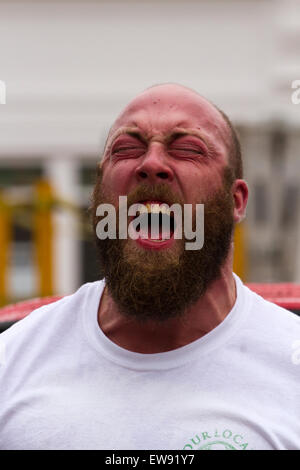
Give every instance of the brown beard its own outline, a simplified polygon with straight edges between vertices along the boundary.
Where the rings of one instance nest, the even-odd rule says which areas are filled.
[[[150,321],[163,322],[169,319],[183,316],[186,309],[204,295],[209,285],[220,277],[220,270],[229,252],[234,225],[233,216],[233,197],[230,190],[233,182],[232,174],[229,168],[225,168],[223,186],[211,197],[196,203],[205,205],[205,235],[203,248],[199,250],[185,250],[186,239],[176,240],[174,244],[170,249],[158,251],[141,249],[133,240],[106,239],[101,241],[95,234],[95,240],[99,257],[102,274],[105,278],[109,293],[117,305],[120,312],[126,316],[141,322]],[[183,202],[172,192],[167,184],[162,183],[154,186],[142,184],[128,195],[128,207],[135,202],[143,200],[162,200],[169,204],[178,203],[183,207]],[[92,198],[91,212],[94,234],[100,218],[96,216],[96,210],[99,204],[112,203],[112,199],[104,192],[102,184],[102,173],[100,169]]]

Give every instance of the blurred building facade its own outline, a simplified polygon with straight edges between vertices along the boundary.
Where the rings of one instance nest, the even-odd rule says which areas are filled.
[[[300,106],[292,103],[292,82],[300,78],[300,1],[267,0],[139,1],[92,1],[33,2],[25,1],[0,2],[0,79],[6,82],[6,105],[0,105],[0,188],[2,196],[19,203],[28,199],[39,181],[48,181],[56,197],[64,203],[53,210],[53,244],[52,249],[53,293],[64,295],[73,292],[81,283],[97,279],[98,270],[85,217],[96,169],[109,127],[125,104],[141,90],[156,83],[177,82],[193,88],[211,100],[227,113],[239,131],[244,157],[245,177],[250,187],[250,199],[244,229],[245,247],[244,280],[260,282],[300,281]],[[38,294],[38,275],[34,253],[35,240],[31,228],[34,219],[24,216],[12,224],[12,240],[6,277],[9,298],[24,298]]]

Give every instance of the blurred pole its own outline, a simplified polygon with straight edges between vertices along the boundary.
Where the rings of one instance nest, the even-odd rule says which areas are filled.
[[[246,223],[242,222],[237,225],[235,229],[234,240],[234,253],[233,270],[245,283],[247,280],[247,257],[246,250],[247,252],[246,243],[245,228],[245,224]]]
[[[272,198],[274,189],[273,171],[271,153],[271,146],[270,129],[268,124],[254,124],[244,129],[242,145],[243,153],[244,173],[250,189],[249,200],[247,208],[247,242],[248,252],[252,255],[248,257],[247,270],[247,280],[255,280],[255,282],[261,282],[274,281],[274,271],[272,261],[272,255],[273,247],[276,246],[276,239],[278,230],[276,213],[278,212],[278,207],[274,207]]]
[[[36,186],[36,208],[34,214],[34,230],[35,250],[38,274],[38,295],[42,297],[53,295],[53,228],[51,210],[51,206],[53,195],[50,184],[46,181],[40,181]]]
[[[80,285],[81,262],[80,241],[78,214],[62,207],[53,214],[53,221],[55,225],[54,244],[54,257],[55,261],[54,282],[55,293],[59,295],[67,295],[73,293]],[[45,171],[48,179],[51,183],[52,187],[55,192],[56,197],[77,206],[80,202],[78,189],[79,169],[78,161],[71,155],[61,153],[59,156],[53,156],[45,162]]]
[[[12,237],[12,232],[11,213],[9,208],[6,204],[0,191],[0,306],[6,305],[8,301],[7,275],[10,253]]]
[[[284,268],[284,280],[291,282],[300,282],[300,212],[299,208],[300,200],[300,160],[299,156],[300,140],[300,136],[299,129],[290,127],[286,134],[287,138],[287,142],[285,156],[285,164],[283,172],[283,176],[285,185],[280,208],[281,210],[281,224],[280,229],[281,235],[282,257],[281,261]]]

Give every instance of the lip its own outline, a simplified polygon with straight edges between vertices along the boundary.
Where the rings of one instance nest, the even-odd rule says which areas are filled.
[[[153,250],[162,250],[171,247],[174,243],[174,238],[172,234],[172,237],[161,242],[155,242],[150,239],[137,238],[135,241],[137,243],[141,246],[146,249]]]

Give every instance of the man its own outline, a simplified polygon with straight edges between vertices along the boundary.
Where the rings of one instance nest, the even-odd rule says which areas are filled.
[[[234,226],[245,216],[248,189],[243,177],[238,139],[226,115],[194,91],[176,84],[166,84],[150,88],[134,99],[120,115],[109,132],[93,195],[91,207],[99,257],[104,280],[82,286],[76,293],[48,306],[39,309],[1,335],[0,408],[0,449],[182,449],[191,450],[214,449],[300,449],[299,369],[292,361],[293,343],[300,338],[300,322],[297,316],[266,301],[246,288],[232,270]],[[195,239],[197,235],[197,210],[204,204],[204,242],[200,249],[186,249],[192,238],[188,231],[177,238],[180,216],[161,208],[165,205],[180,208],[183,222],[191,222]],[[116,231],[116,237],[103,236],[105,210],[110,207],[116,208]],[[121,198],[127,196],[128,207],[138,206],[138,210],[126,219],[126,229],[140,217],[130,236],[124,236],[124,220],[119,217],[123,209]],[[172,228],[166,235],[163,220],[167,220]],[[185,207],[193,207],[189,219]],[[145,229],[143,221],[151,224]]]

